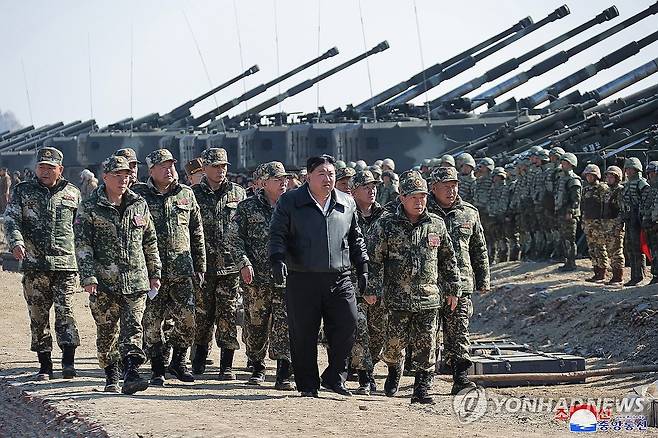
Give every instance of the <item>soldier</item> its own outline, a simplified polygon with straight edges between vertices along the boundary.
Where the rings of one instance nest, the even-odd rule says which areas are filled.
[[[150,153],[146,158],[150,176],[146,184],[136,186],[135,191],[146,200],[154,223],[158,241],[159,256],[162,263],[162,285],[157,295],[148,301],[143,321],[144,335],[151,361],[152,372],[151,385],[164,386],[165,380],[165,345],[173,347],[173,356],[167,371],[183,382],[193,382],[194,378],[187,369],[185,356],[188,348],[193,344],[195,332],[194,282],[202,284],[206,268],[204,236],[200,209],[191,188],[178,182],[175,169],[176,161],[168,149],[160,149]],[[166,317],[171,319],[173,324],[166,334],[166,341],[163,335],[163,323]]]
[[[355,344],[352,350],[352,367],[358,371],[359,387],[356,391],[357,394],[368,395],[378,389],[373,375],[374,366],[379,360],[385,342],[386,322],[386,310],[382,303],[382,290],[377,290],[375,295],[369,295],[357,297],[357,331]],[[374,224],[384,212],[383,207],[376,202],[377,182],[373,174],[369,171],[363,171],[356,174],[351,180],[352,194],[357,206],[357,219],[367,244]]]
[[[335,187],[342,192],[351,195],[350,182],[352,178],[356,173],[354,169],[347,167],[336,169],[336,182]]]
[[[82,200],[84,200],[88,198],[95,192],[98,187],[98,179],[94,175],[89,169],[85,169],[81,172],[80,177],[81,186],[80,188]]]
[[[201,158],[195,158],[187,162],[184,167],[187,179],[190,186],[193,186],[199,183],[203,177],[203,164]]]
[[[625,225],[625,250],[628,255],[631,269],[631,279],[623,286],[635,286],[644,280],[644,272],[646,264],[645,257],[640,248],[641,218],[641,209],[642,203],[646,198],[646,193],[650,188],[648,182],[642,176],[642,165],[639,159],[635,157],[625,159],[624,170],[627,178],[622,193],[622,215]]]
[[[459,195],[462,200],[470,203],[473,199],[473,191],[476,178],[474,174],[474,170],[476,166],[474,158],[469,153],[462,153],[459,157],[461,164],[459,176]]]
[[[382,172],[381,168],[377,165],[370,165],[368,169],[372,174],[377,184],[381,184],[383,182],[382,179]]]
[[[489,208],[489,212],[491,220],[491,234],[494,238],[493,246],[494,248],[491,263],[504,262],[508,260],[510,252],[510,243],[505,232],[505,227],[507,214],[509,207],[509,198],[510,192],[507,183],[507,174],[503,167],[495,167],[492,173],[493,182],[491,190],[491,200]]]
[[[544,200],[546,197],[546,170],[549,166],[550,161],[549,152],[542,148],[539,148],[531,154],[531,161],[535,169],[530,182],[530,190],[533,206],[536,228],[533,234],[533,239],[535,243],[535,256],[537,260],[541,260],[550,258],[550,251],[547,250],[548,246],[549,236],[552,230],[544,224],[545,211],[544,204]]]
[[[560,233],[560,239],[564,248],[565,260],[565,264],[559,268],[562,271],[572,271],[576,269],[576,232],[580,211],[582,183],[580,177],[575,174],[573,169],[577,167],[577,157],[572,153],[564,153],[561,158],[561,164],[562,170],[556,183],[555,194],[555,212]]]
[[[543,223],[547,231],[547,253],[552,260],[559,260],[562,253],[563,247],[559,240],[559,233],[557,227],[557,220],[555,216],[555,201],[554,194],[557,183],[558,176],[561,171],[560,163],[561,157],[565,152],[561,147],[555,146],[549,150],[549,161],[544,170],[545,193],[543,202],[544,210]]]
[[[391,170],[386,170],[383,169],[382,175],[382,179],[383,183],[381,184],[377,193],[377,202],[383,206],[396,199],[398,195],[398,176]]]
[[[55,307],[55,330],[57,342],[62,351],[62,375],[66,380],[75,377],[74,357],[76,348],[80,342],[72,307],[73,295],[77,286],[77,267],[73,238],[73,220],[80,202],[80,192],[75,186],[63,178],[62,153],[54,148],[46,147],[37,151],[36,179],[18,184],[14,189],[12,197],[5,212],[5,233],[8,246],[17,260],[22,261],[23,279],[23,290],[29,313],[31,333],[31,350],[37,353],[40,364],[37,380],[48,380],[53,377],[53,367],[51,358],[52,342],[49,319],[50,309]]]
[[[453,386],[451,391],[453,395],[466,388],[476,386],[467,379],[467,371],[472,364],[469,354],[469,342],[468,332],[469,320],[473,312],[471,295],[474,290],[485,292],[490,289],[489,263],[486,243],[478,212],[474,206],[462,200],[458,194],[459,188],[458,176],[456,170],[439,168],[432,173],[432,195],[428,203],[428,211],[443,219],[452,241],[460,274],[460,286],[461,296],[457,297],[457,305],[453,309],[448,301],[444,302],[439,314],[438,329],[444,328],[445,361],[453,370]],[[437,344],[437,359],[439,349]]]
[[[138,174],[138,166],[140,163],[137,158],[136,151],[131,148],[123,148],[116,150],[114,156],[122,156],[126,158],[129,163],[131,172],[129,188],[131,188],[137,184],[144,184],[139,181]]]
[[[0,169],[0,214],[4,213],[10,198],[10,191],[12,184],[12,177],[8,174],[8,170],[5,166]]]
[[[495,237],[492,233],[492,220],[490,216],[489,210],[491,199],[491,189],[493,181],[491,174],[495,166],[493,159],[486,157],[479,161],[476,174],[477,178],[473,186],[473,205],[479,210],[481,221],[485,234],[489,250],[489,256],[491,261],[493,261],[493,252]]]
[[[306,168],[302,168],[298,173],[298,179],[300,183],[300,185],[305,183],[308,175],[308,172]]]
[[[253,372],[249,380],[249,384],[260,385],[265,381],[265,356],[269,346],[269,357],[277,362],[275,389],[290,391],[296,389],[291,381],[291,360],[286,307],[284,302],[285,288],[276,285],[273,280],[269,260],[269,227],[274,207],[280,196],[285,193],[289,175],[281,162],[273,161],[260,166],[260,176],[263,181],[263,188],[254,196],[240,203],[230,225],[228,238],[231,252],[236,257],[244,285],[245,302],[249,312],[245,312],[245,324],[249,334],[244,340],[248,359],[253,365]]]
[[[426,180],[430,178],[431,170],[430,166],[431,162],[431,160],[426,158],[427,159],[423,159],[420,165],[419,171],[421,174]]]
[[[510,196],[509,210],[515,225],[515,231],[519,236],[519,250],[518,259],[526,259],[530,251],[532,242],[531,237],[529,236],[526,218],[528,217],[523,206],[522,200],[526,198],[529,189],[527,175],[528,164],[527,160],[520,157],[516,163],[516,173],[517,175],[513,191]]]
[[[221,148],[212,148],[205,151],[202,156],[204,167],[204,178],[193,189],[202,214],[207,258],[207,269],[204,284],[196,298],[196,315],[195,356],[192,365],[194,374],[203,374],[205,370],[205,363],[208,352],[208,344],[212,339],[212,326],[216,324],[215,338],[220,351],[220,380],[235,380],[232,368],[234,352],[238,348],[236,317],[239,282],[238,266],[233,254],[230,253],[226,238],[230,224],[235,214],[238,203],[246,198],[245,190],[236,184],[229,182],[226,178],[228,163],[226,150]]]
[[[658,203],[658,161],[650,161],[647,166],[647,176],[651,185],[650,189],[646,190],[646,195],[643,202],[642,217],[642,227],[645,231],[647,243],[652,257],[651,269],[652,279],[649,284],[658,284],[658,221],[652,217],[652,211]]]
[[[120,360],[124,369],[122,393],[129,394],[145,390],[149,382],[139,377],[138,368],[146,360],[142,350],[143,338],[142,321],[146,304],[147,292],[155,294],[160,287],[161,264],[158,252],[156,231],[146,201],[128,188],[132,173],[128,162],[124,156],[111,156],[103,162],[103,183],[89,199],[83,201],[75,221],[75,242],[77,259],[80,269],[81,284],[89,295],[89,305],[97,327],[97,348],[99,364],[105,370],[106,380],[105,392],[118,392]]]
[[[382,169],[382,171],[388,171],[395,172],[395,165],[394,161],[390,158],[386,158],[381,162],[380,166]]]
[[[388,312],[386,344],[384,348],[383,359],[388,365],[388,374],[385,384],[385,394],[390,397],[394,396],[398,389],[401,371],[402,350],[411,343],[413,367],[416,371],[411,403],[433,404],[433,400],[429,395],[435,359],[437,314],[441,304],[443,292],[452,310],[456,308],[459,294],[459,272],[452,243],[443,220],[427,211],[427,184],[419,172],[412,171],[402,175],[400,200],[401,205],[395,213],[383,216],[374,224],[368,244],[368,251],[372,256],[372,279],[368,295],[374,295],[383,290],[384,302]]]
[[[608,237],[605,232],[605,228],[603,224],[604,216],[604,205],[609,189],[606,183],[600,181],[601,175],[599,167],[594,164],[588,164],[585,168],[582,174],[587,182],[582,191],[582,227],[586,237],[593,268],[594,276],[586,281],[596,282],[605,280],[608,263],[607,242]]]
[[[623,245],[624,243],[624,222],[621,215],[623,186],[621,182],[623,178],[622,170],[616,166],[609,166],[606,171],[606,181],[609,189],[605,194],[603,206],[603,218],[602,222],[605,236],[607,237],[607,247],[612,273],[612,277],[608,284],[610,285],[622,283],[623,271],[625,264]]]

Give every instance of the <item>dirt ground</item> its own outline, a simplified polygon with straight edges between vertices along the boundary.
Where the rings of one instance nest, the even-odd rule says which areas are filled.
[[[20,285],[20,274],[0,272],[0,300],[4,309],[0,327],[0,436],[115,436],[120,437],[209,436],[353,436],[374,435],[388,437],[466,435],[476,437],[506,436],[510,437],[563,436],[569,434],[566,423],[554,421],[554,413],[487,413],[475,423],[461,425],[453,409],[453,397],[449,396],[450,383],[436,379],[432,391],[438,404],[427,408],[409,404],[412,377],[403,378],[400,394],[394,398],[387,398],[380,392],[370,397],[360,396],[345,398],[322,390],[319,399],[299,398],[297,394],[273,390],[274,362],[268,363],[267,386],[257,387],[246,385],[248,373],[241,368],[245,364],[244,349],[237,353],[238,379],[234,382],[221,382],[216,379],[217,368],[211,365],[205,377],[190,385],[168,379],[166,388],[151,388],[134,396],[110,395],[101,392],[104,378],[95,358],[95,328],[84,293],[75,294],[75,307],[82,343],[77,355],[78,378],[68,382],[59,378],[59,350],[55,348],[56,376],[49,382],[33,382],[32,377],[38,368],[35,354],[29,351],[29,323]],[[546,351],[567,351],[587,355],[589,367],[617,363],[629,364],[656,363],[656,317],[653,312],[658,288],[625,289],[593,286],[584,282],[588,262],[581,261],[582,270],[568,275],[555,272],[555,265],[507,263],[493,267],[494,288],[489,294],[474,297],[473,337],[510,338]],[[487,389],[487,399],[505,396],[557,398],[621,397],[633,387],[656,380],[656,375],[593,378],[587,384],[496,389]],[[385,379],[385,367],[380,363],[375,371],[380,389]],[[625,433],[624,436],[655,434],[656,429],[646,432]]]

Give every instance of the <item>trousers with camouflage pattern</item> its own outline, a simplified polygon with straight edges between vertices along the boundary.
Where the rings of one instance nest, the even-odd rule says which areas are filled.
[[[255,285],[244,285],[245,302],[249,312],[245,312],[245,321],[244,328],[249,332],[245,339],[247,357],[253,362],[263,362],[267,351],[271,360],[285,360],[290,362],[290,346],[287,313],[284,300],[285,289],[267,285]]]
[[[402,352],[408,345],[412,351],[412,359],[411,369],[428,371],[432,371],[436,358],[436,339],[437,309],[433,309],[416,312],[389,310],[387,322],[386,341],[382,357],[389,366],[401,365],[403,358]]]
[[[195,344],[206,345],[212,340],[213,335],[212,331],[214,323],[216,325],[215,336],[218,347],[237,351],[240,347],[237,337],[237,302],[239,287],[239,280],[238,273],[218,276],[207,275],[202,287],[197,289],[195,316],[196,321]]]

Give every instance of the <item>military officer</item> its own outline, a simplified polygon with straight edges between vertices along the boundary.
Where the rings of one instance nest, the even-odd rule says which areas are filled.
[[[608,263],[607,243],[608,237],[605,233],[605,229],[603,225],[604,204],[607,193],[609,189],[607,185],[601,181],[601,173],[598,166],[594,164],[588,164],[582,173],[587,182],[582,191],[582,227],[586,237],[589,250],[589,254],[592,261],[594,276],[586,280],[596,282],[605,280]]]
[[[576,269],[576,234],[577,226],[580,215],[580,209],[582,185],[580,177],[575,174],[573,170],[577,167],[577,157],[572,153],[566,153],[561,156],[561,164],[562,170],[559,175],[556,183],[555,198],[555,209],[560,235],[560,239],[564,248],[565,258],[565,264],[559,268],[563,271],[572,271]]]

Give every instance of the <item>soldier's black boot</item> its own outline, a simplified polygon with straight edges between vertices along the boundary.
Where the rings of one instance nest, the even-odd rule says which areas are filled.
[[[234,350],[231,349],[221,348],[220,359],[220,364],[219,377],[218,375],[219,380],[235,380],[235,376],[232,369],[233,360],[234,354]]]
[[[347,381],[356,381],[358,380],[357,371],[352,366],[352,358],[350,355],[347,360],[348,365],[347,370]]]
[[[276,376],[275,389],[279,390],[288,391],[294,391],[296,388],[294,383],[291,379],[291,370],[290,361],[283,359],[278,359],[277,362],[277,371]]]
[[[371,370],[369,371],[368,372],[368,376],[370,389],[370,393],[376,392],[377,390],[377,386],[376,382],[374,378],[373,371]]]
[[[170,364],[167,371],[179,380],[183,382],[194,382],[194,377],[189,371],[187,367],[185,358],[187,350],[186,348],[174,348]]]
[[[460,360],[455,362],[453,366],[453,385],[451,390],[451,394],[454,395],[467,388],[475,388],[476,384],[469,380],[467,376],[467,372],[471,365],[470,361]]]
[[[194,357],[192,361],[192,372],[196,375],[201,375],[205,372],[206,366],[206,358],[208,354],[208,349],[207,345],[196,344],[194,348],[195,348],[195,352]]]
[[[635,286],[644,280],[645,270],[645,260],[643,255],[636,256],[630,256],[631,276],[630,280],[623,286]]]
[[[119,393],[120,391],[119,383],[120,377],[120,372],[118,364],[115,363],[104,368],[106,378],[106,382],[104,392]]]
[[[359,386],[354,392],[359,395],[370,395],[370,381],[368,373],[366,370],[358,370],[358,378]]]
[[[389,397],[393,397],[397,393],[399,386],[401,375],[401,370],[399,365],[388,365],[388,374],[384,385],[385,395]]]
[[[38,359],[40,364],[40,368],[36,376],[36,380],[44,381],[49,380],[53,378],[53,366],[51,356],[51,352],[38,352]]]
[[[413,393],[411,399],[411,403],[430,404],[435,404],[433,398],[429,396],[429,392],[431,385],[432,374],[427,371],[422,370],[415,373],[414,388]]]
[[[253,367],[252,375],[250,377],[247,384],[256,385],[260,385],[264,383],[265,379],[265,371],[266,367],[263,361],[252,361]]]
[[[148,382],[140,377],[138,370],[140,363],[139,359],[133,356],[126,356],[123,360],[124,369],[123,384],[121,391],[124,394],[131,395],[137,392],[146,390],[150,384]]]
[[[165,382],[166,380],[165,375],[166,369],[164,357],[162,353],[161,344],[159,346],[155,346],[151,348],[151,353],[152,355],[150,360],[151,362],[152,375],[150,381],[150,385],[160,387],[165,386]]]
[[[163,351],[163,360],[166,368],[170,363],[172,355],[172,346],[168,343],[164,343],[162,351]]]
[[[62,349],[62,377],[65,379],[71,379],[77,376],[74,364],[76,346],[64,346]]]

